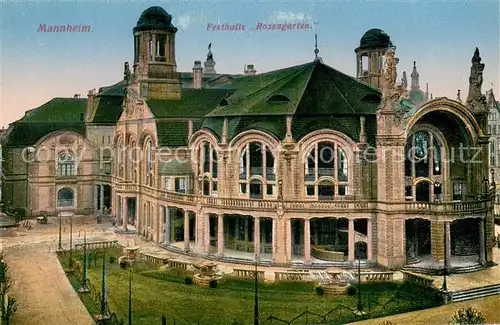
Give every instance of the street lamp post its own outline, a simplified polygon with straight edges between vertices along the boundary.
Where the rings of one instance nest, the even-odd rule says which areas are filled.
[[[486,262],[486,266],[487,265],[488,257],[487,246],[488,248],[487,241],[487,225],[488,209],[485,209],[484,222],[483,220],[484,234],[484,244],[483,242],[484,248],[484,258]],[[489,180],[486,178],[483,179],[484,187],[484,203],[486,207],[488,207],[489,191]]]
[[[69,270],[72,270],[73,263],[72,254],[72,216],[70,216],[70,240],[69,257]]]
[[[87,285],[88,280],[87,275],[87,268],[88,260],[86,248],[86,231],[85,229],[81,229],[80,231],[79,229],[79,238],[82,230],[84,233],[84,249],[83,264],[82,281],[82,285],[79,291],[81,293],[87,293],[90,291]]]
[[[58,248],[61,252],[63,250],[62,243],[62,215],[61,211],[58,211],[59,219],[59,235]]]
[[[134,263],[134,260],[130,260],[128,261],[129,265],[129,286],[128,305],[128,325],[132,325],[132,267]]]
[[[360,264],[361,258],[360,253],[360,249],[358,244],[358,250],[357,248],[358,256],[358,279],[357,298],[357,312],[361,314],[363,313],[363,309],[361,299],[361,279],[360,270],[361,272]]]
[[[256,254],[255,259],[255,284],[254,303],[254,325],[259,325],[259,318],[258,299],[258,271],[257,267],[258,263],[258,254]]]
[[[447,242],[447,221],[445,221],[444,224],[444,232],[443,230],[444,238],[444,258],[443,277],[443,281],[442,290],[446,292],[447,291],[447,277],[446,279],[447,273],[447,258],[448,260],[447,252],[448,254],[447,247],[448,243]]]

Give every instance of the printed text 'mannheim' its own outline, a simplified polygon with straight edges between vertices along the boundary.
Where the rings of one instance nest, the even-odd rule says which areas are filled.
[[[91,32],[91,26],[87,25],[73,25],[69,24],[65,25],[52,25],[40,24],[38,30],[38,32],[54,33],[71,32],[69,33]]]

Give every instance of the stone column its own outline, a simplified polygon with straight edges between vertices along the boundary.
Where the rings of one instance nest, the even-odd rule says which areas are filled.
[[[245,216],[244,225],[244,234],[245,246],[248,243],[249,239],[249,220],[248,216]]]
[[[348,222],[348,262],[350,263],[354,263],[355,257],[355,242],[354,223],[354,219],[349,219]]]
[[[189,220],[189,212],[188,210],[184,210],[184,248],[185,252],[189,252],[190,250],[190,243]],[[170,218],[170,215],[167,216]]]
[[[128,210],[127,201],[127,197],[122,196],[122,212],[123,228],[126,232],[128,230],[128,226],[127,228],[128,222]]]
[[[445,246],[446,252],[446,261],[445,259],[446,268],[450,269],[451,267],[451,237],[450,226],[450,222],[445,222],[445,228],[446,244],[446,248]]]
[[[204,221],[204,245],[203,250],[205,253],[209,253],[210,251],[210,214],[205,214],[203,215]]]
[[[431,253],[434,260],[442,263],[444,260],[444,222],[435,221],[431,221]]]
[[[371,218],[369,219],[367,219],[367,261],[370,262],[372,261],[372,243],[373,245],[372,238],[372,222]]]
[[[254,217],[254,252],[255,256],[257,256],[258,260],[260,257],[260,235],[261,237],[260,230],[260,218],[258,217]]]
[[[486,264],[485,251],[485,236],[484,225],[485,221],[484,219],[480,219],[479,226],[479,263],[482,263],[480,264],[484,265]]]
[[[94,198],[93,196],[94,202],[94,212],[97,212],[98,210],[98,200],[97,202],[98,196],[98,191],[99,185],[94,185]]]
[[[272,259],[273,263],[275,263],[277,256],[276,257],[277,253],[277,220],[278,219],[274,218],[272,220]]]
[[[292,263],[292,236],[291,219],[287,218],[286,220],[285,218],[285,233],[286,231],[285,241],[284,246],[285,244],[286,261],[288,263]]]
[[[171,226],[170,213],[170,209],[167,205],[166,207],[163,207],[163,217],[165,224],[164,231],[165,229],[165,238],[164,243],[165,241],[165,246],[170,244],[171,242]]]
[[[310,229],[310,219],[304,219],[304,263],[307,264],[311,264],[311,245],[310,236],[311,238]]]
[[[104,185],[100,185],[100,197],[99,208],[100,212],[103,212],[104,210]]]
[[[224,254],[224,222],[223,220],[224,214],[219,214],[218,216],[217,235],[217,248],[218,256],[222,258]]]

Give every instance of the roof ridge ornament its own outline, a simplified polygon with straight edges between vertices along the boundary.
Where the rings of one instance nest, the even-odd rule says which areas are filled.
[[[315,57],[314,61],[317,62],[322,62],[322,58],[318,56],[319,51],[318,47],[317,38],[317,34],[315,34],[315,47],[314,51]]]
[[[472,62],[471,71],[469,79],[469,91],[467,101],[467,105],[472,113],[487,113],[488,111],[486,105],[486,97],[481,93],[481,88],[483,81],[483,73],[485,65],[484,63],[481,63],[481,58],[479,53],[479,49],[476,47],[474,54],[471,61]]]

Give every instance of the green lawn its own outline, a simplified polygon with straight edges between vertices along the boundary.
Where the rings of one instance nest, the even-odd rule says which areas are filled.
[[[134,268],[132,288],[133,310],[133,325],[150,325],[161,324],[161,314],[167,316],[167,324],[173,324],[174,317],[176,325],[207,325],[253,324],[254,292],[254,281],[227,279],[220,282],[217,289],[184,284],[184,276],[190,276],[189,272],[178,270],[158,271],[156,267],[141,261]],[[269,284],[259,283],[259,308],[261,324],[271,315],[284,320],[289,321],[305,311],[324,315],[340,305],[355,309],[357,302],[356,296],[319,296],[314,292],[315,283],[289,283]],[[393,314],[400,312],[434,306],[438,303],[420,292],[418,288],[406,286],[402,287],[395,284],[362,285],[362,298],[364,310],[368,311],[368,300],[370,300],[371,317]],[[120,268],[116,262],[108,265],[108,298],[110,310],[127,323],[128,311],[128,286],[129,272]],[[102,262],[95,266],[92,258],[89,273],[90,282],[100,291],[101,284]],[[342,307],[329,315],[328,319],[335,319],[337,323],[356,320],[351,311]],[[96,314],[98,309],[92,299],[87,295],[83,300],[91,314]],[[307,318],[309,322],[321,320],[316,316],[310,314]],[[292,324],[306,324],[306,316]],[[107,255],[123,255],[116,251],[109,250]],[[71,275],[75,288],[79,288],[79,284]],[[403,298],[392,299],[398,291]],[[61,261],[64,267],[68,260],[65,256]],[[74,254],[76,259],[81,259],[81,254]],[[271,324],[280,324],[274,320]]]

